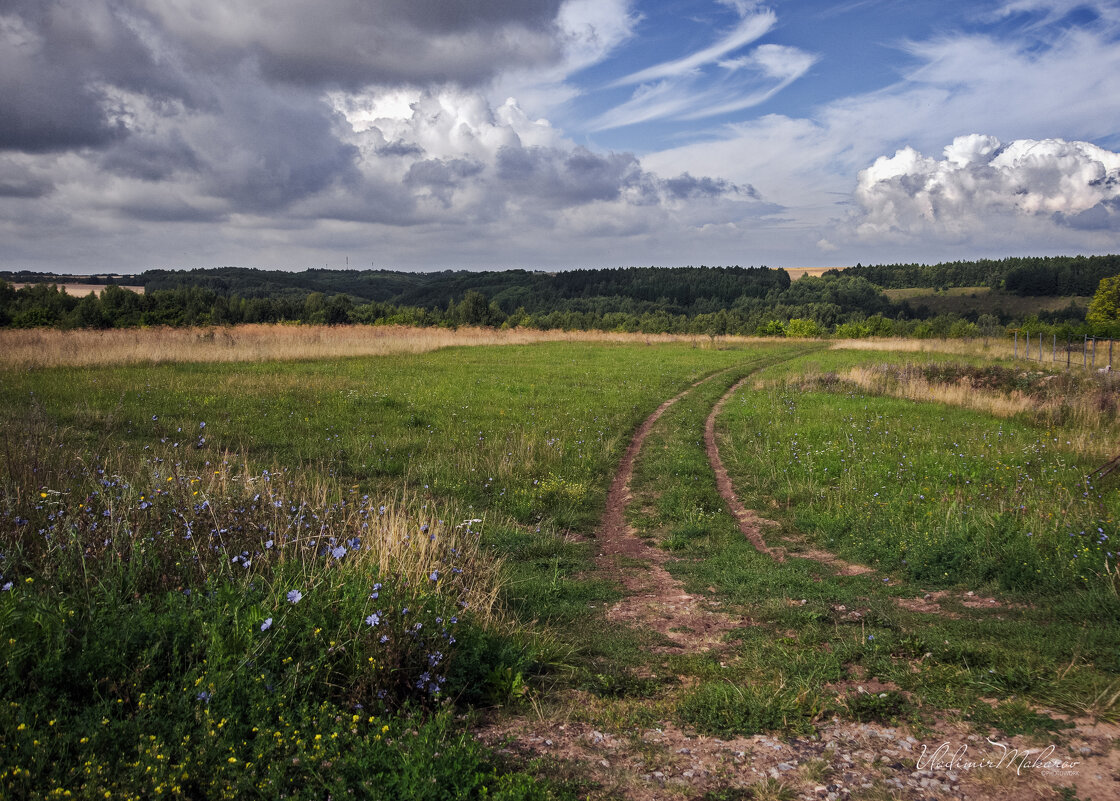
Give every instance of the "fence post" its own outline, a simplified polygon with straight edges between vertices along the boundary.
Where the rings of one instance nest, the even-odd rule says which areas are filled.
[[[1088,363],[1088,339],[1087,335],[1083,335],[1083,367],[1087,367]]]
[[[1071,366],[1071,341],[1067,335],[1067,345],[1066,349],[1067,353],[1067,363],[1066,365],[1068,371]]]

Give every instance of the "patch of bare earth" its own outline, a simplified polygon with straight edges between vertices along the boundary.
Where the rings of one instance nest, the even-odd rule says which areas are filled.
[[[589,798],[622,798],[638,801],[658,799],[701,799],[711,792],[753,788],[756,798],[820,799],[824,801],[859,799],[1006,801],[1047,801],[1058,797],[1055,787],[1077,787],[1078,798],[1095,800],[1120,798],[1120,731],[1114,726],[1100,726],[1059,746],[1023,737],[989,740],[958,725],[945,724],[918,737],[906,728],[832,720],[819,724],[817,736],[782,739],[765,735],[724,739],[693,734],[666,723],[625,731],[612,731],[578,719],[585,699],[575,699],[569,715],[561,711],[543,720],[516,719],[482,731],[482,739],[506,754],[548,761],[550,770],[574,775],[599,785]]]

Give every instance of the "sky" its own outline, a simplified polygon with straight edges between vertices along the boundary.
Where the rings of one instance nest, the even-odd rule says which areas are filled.
[[[226,266],[300,270],[315,267],[417,270],[712,265],[799,267],[1120,252],[1120,1],[719,0],[0,0],[0,269],[88,273]]]

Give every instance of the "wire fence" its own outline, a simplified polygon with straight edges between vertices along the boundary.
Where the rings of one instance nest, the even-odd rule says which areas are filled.
[[[1078,367],[1086,369],[1095,369],[1102,372],[1110,372],[1113,368],[1114,349],[1120,357],[1120,349],[1115,349],[1113,339],[1084,336],[1081,340],[1067,339],[1060,341],[1054,333],[1048,338],[1042,333],[1036,334],[1024,333],[1017,330],[1012,332],[1014,357],[1063,366],[1067,369]]]

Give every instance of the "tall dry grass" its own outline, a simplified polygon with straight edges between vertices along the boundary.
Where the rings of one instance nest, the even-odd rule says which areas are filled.
[[[919,401],[930,401],[977,410],[1000,417],[1008,417],[1033,411],[1038,404],[1023,392],[1000,393],[980,390],[966,382],[950,384],[929,381],[915,375],[908,374],[903,377],[894,372],[887,372],[876,366],[858,366],[838,375],[840,379],[854,383],[863,389],[873,393]]]
[[[710,337],[695,335],[639,334],[587,331],[543,331],[524,329],[499,330],[484,328],[422,328],[402,326],[316,326],[269,324],[252,324],[223,328],[157,328],[63,331],[52,329],[0,330],[0,368],[26,369],[61,366],[102,366],[122,364],[153,364],[175,362],[234,362],[284,360],[309,360],[337,357],[419,353],[452,346],[517,345],[559,341],[645,343],[689,342],[700,348],[747,341],[747,337]]]
[[[1015,351],[1012,341],[1000,337],[971,340],[883,338],[837,340],[831,345],[831,349],[866,350],[904,352],[941,353],[982,358],[1015,358]],[[1022,353],[1022,345],[1020,345],[1020,356]]]
[[[831,344],[832,349],[935,353],[990,359],[1017,359],[1025,365],[1034,364],[1040,368],[1065,369],[1067,357],[1065,342],[1054,343],[1052,339],[1044,339],[1041,346],[1042,356],[1040,361],[1038,336],[1033,336],[1029,344],[1021,336],[1016,346],[1015,340],[1008,336],[967,340],[955,339],[911,339],[897,338],[836,340]],[[1069,365],[1081,369],[1089,365],[1099,369],[1108,364],[1108,344],[1102,344],[1097,353],[1095,363],[1091,363],[1091,350],[1083,355],[1082,342],[1078,340],[1070,344]]]
[[[1061,427],[1065,439],[1074,451],[1089,458],[1102,458],[1115,454],[1120,436],[1120,425],[1116,413],[1116,384],[1111,375],[1077,379],[1066,374],[1049,375],[1067,391],[1023,391],[1015,389],[1001,391],[979,386],[966,378],[950,383],[927,379],[917,371],[890,365],[865,365],[852,368],[837,375],[840,380],[851,383],[870,393],[924,402],[934,402],[970,409],[1005,418],[1021,415],[1043,425]]]

